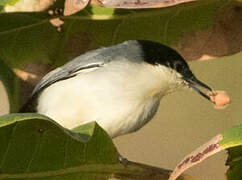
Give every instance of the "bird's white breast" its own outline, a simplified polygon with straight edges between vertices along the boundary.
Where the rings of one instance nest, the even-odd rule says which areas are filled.
[[[123,64],[119,62],[110,63],[100,68],[91,70],[88,72],[81,72],[75,77],[57,82],[48,87],[40,94],[38,102],[37,111],[50,117],[65,127],[70,129],[80,125],[92,121],[97,121],[109,134],[112,137],[135,131],[141,127],[153,117],[159,105],[160,99],[165,93],[167,86],[167,78],[165,72],[150,65],[138,63],[127,63]]]

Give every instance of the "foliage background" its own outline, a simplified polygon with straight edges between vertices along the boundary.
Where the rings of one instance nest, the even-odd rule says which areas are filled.
[[[237,1],[230,0],[224,1],[213,0],[200,2],[205,6],[201,7],[194,5],[191,11],[190,6],[184,5],[163,10],[161,14],[156,10],[150,10],[148,17],[136,18],[136,11],[108,10],[101,10],[98,8],[89,8],[84,14],[80,13],[73,19],[66,18],[66,23],[64,28],[65,35],[59,33],[49,24],[48,20],[49,16],[45,13],[36,13],[34,18],[26,13],[24,16],[28,21],[15,24],[21,28],[26,26],[21,23],[33,23],[29,25],[41,22],[39,26],[15,33],[0,33],[0,38],[1,42],[0,49],[1,58],[11,67],[19,67],[24,63],[35,62],[56,65],[63,64],[66,60],[78,55],[86,50],[100,46],[117,43],[130,38],[140,38],[157,40],[157,36],[159,41],[171,45],[180,51],[184,56],[190,60],[203,59],[205,54],[209,56],[204,58],[215,57],[212,61],[194,62],[190,63],[195,74],[201,79],[217,89],[221,89],[226,90],[231,97],[232,103],[227,109],[220,111],[213,109],[212,105],[194,93],[188,92],[182,92],[176,93],[167,97],[162,101],[160,109],[154,120],[137,133],[114,139],[121,154],[132,160],[168,168],[174,168],[175,164],[186,154],[216,134],[236,124],[242,124],[241,104],[242,100],[239,94],[242,90],[241,83],[241,64],[242,54],[240,53],[242,45],[240,43],[241,34],[239,30],[242,25],[240,17],[241,13],[241,8],[224,11],[223,6],[232,4]],[[191,174],[207,180],[223,179],[225,155],[221,153],[200,165],[190,170]],[[12,17],[7,19],[1,15],[3,22],[9,23],[24,14],[12,14]],[[93,18],[103,17],[107,18],[102,21],[96,19],[95,25],[91,22],[91,18],[86,16],[89,12]],[[135,18],[122,20],[121,16],[127,13]],[[151,19],[160,24],[159,28],[156,29],[152,27]],[[220,10],[220,16],[215,16],[215,11]],[[37,29],[41,27],[42,32],[47,32],[48,36],[41,32]],[[226,55],[231,56],[224,58],[215,58]],[[225,27],[226,31],[221,31],[221,27]],[[14,57],[18,57],[19,61],[14,61]],[[0,109],[3,114],[7,109]],[[102,36],[104,32],[108,36]],[[4,32],[7,29],[0,29]],[[211,29],[210,25],[215,25]],[[28,48],[33,48],[30,52]],[[225,17],[226,13],[230,15]],[[25,37],[27,32],[28,38]],[[2,92],[4,88],[0,94],[4,96]]]

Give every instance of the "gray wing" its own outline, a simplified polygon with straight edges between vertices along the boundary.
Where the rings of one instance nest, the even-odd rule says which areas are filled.
[[[50,72],[44,76],[41,80],[35,87],[31,95],[31,96],[25,104],[21,107],[19,111],[20,113],[31,112],[36,112],[37,100],[39,95],[41,91],[49,86],[54,83],[63,80],[73,77],[82,72],[81,71],[81,70],[94,68],[102,66],[110,61],[109,58],[104,58],[106,57],[102,55],[102,51],[103,51],[107,48],[101,48],[103,49],[94,50],[80,56],[71,61],[64,65]]]
[[[112,60],[113,61],[123,59],[121,60],[129,59],[129,60],[142,59],[139,57],[135,57],[142,52],[138,53],[134,53],[141,50],[138,48],[137,41],[126,41],[126,42],[113,46],[106,48],[102,48],[95,50],[90,51],[78,57],[66,64],[50,72],[45,76],[42,79],[37,85],[33,91],[32,96],[33,96],[37,94],[42,90],[52,84],[58,81],[62,80],[67,79],[81,73],[81,70],[99,67],[103,66],[103,65],[108,63]]]
[[[110,61],[106,58],[103,58],[100,53],[107,48],[91,51],[85,54],[78,57],[66,64],[50,72],[44,76],[38,84],[37,84],[32,93],[32,97],[39,93],[44,89],[54,83],[63,80],[73,77],[82,72],[81,71],[81,70],[94,68],[102,66]]]

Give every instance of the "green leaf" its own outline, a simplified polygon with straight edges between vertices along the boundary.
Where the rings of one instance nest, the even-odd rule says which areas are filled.
[[[73,58],[90,49],[116,44],[123,41],[131,39],[147,39],[161,42],[177,49],[188,59],[198,59],[206,55],[214,57],[234,54],[241,51],[241,44],[240,21],[241,15],[239,9],[241,4],[234,0],[203,0],[167,8],[140,10],[126,10],[105,8],[91,5],[87,6],[84,10],[71,16],[64,16],[60,13],[55,14],[55,8],[59,9],[63,9],[63,3],[58,2],[54,7],[45,11],[28,13],[0,13],[0,55],[10,67],[15,67],[30,63],[36,63],[38,62],[59,65]],[[51,24],[49,20],[57,17],[61,18],[64,22],[60,32]],[[52,10],[53,15],[47,14]]]
[[[226,164],[227,166],[228,164],[229,168],[226,173],[227,177],[228,180],[241,180],[242,178],[242,146],[236,146],[238,147],[229,148],[228,151],[228,158]]]
[[[0,55],[4,61],[12,67],[16,66],[18,64],[22,64],[26,62],[35,62],[50,63],[52,58],[54,57],[57,50],[56,44],[60,42],[60,35],[52,25],[48,21],[48,14],[44,13],[16,13],[6,14],[4,13],[0,14],[0,42],[1,40],[0,49]]]
[[[19,102],[19,80],[16,75],[12,71],[1,59],[0,62],[0,80],[2,81],[7,92],[10,106],[10,112],[15,112],[18,110]]]
[[[242,125],[237,125],[239,126],[235,126],[227,130],[222,134],[223,138],[219,143],[222,147],[227,149],[233,147],[237,146],[242,145]]]
[[[228,130],[223,133],[223,139],[220,143],[224,148],[228,149],[228,158],[226,164],[227,166],[228,164],[229,168],[227,171],[227,176],[228,180],[241,180],[242,178],[242,125],[238,126],[236,126]]]
[[[240,180],[242,177],[242,125],[238,125],[227,130],[223,133],[216,136],[203,145],[198,148],[194,151],[188,155],[178,164],[173,172],[170,177],[169,180],[173,180],[175,179],[183,172],[187,169],[201,162],[210,156],[214,155],[214,154],[226,149],[228,152],[229,156],[226,164],[230,166],[227,172],[228,180]]]
[[[139,179],[156,179],[167,180],[170,171],[127,161],[125,166],[119,162],[119,154],[108,135],[97,123],[93,122],[86,124],[75,129],[76,132],[71,131],[64,128],[45,116],[37,114],[11,114],[0,117],[0,140],[1,144],[0,149],[0,180],[15,179],[41,179],[50,180],[55,179],[68,180],[79,179],[88,180],[99,179],[101,180],[114,178],[132,180]],[[191,180],[195,180],[186,174],[180,179]]]
[[[0,2],[0,6],[4,6],[3,7],[7,5],[13,5],[17,2],[21,0],[1,0]]]

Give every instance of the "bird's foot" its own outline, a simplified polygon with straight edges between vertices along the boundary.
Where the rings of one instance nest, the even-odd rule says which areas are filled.
[[[122,157],[124,156],[119,155],[119,162],[126,167],[127,167],[129,161],[127,160],[129,159]]]

